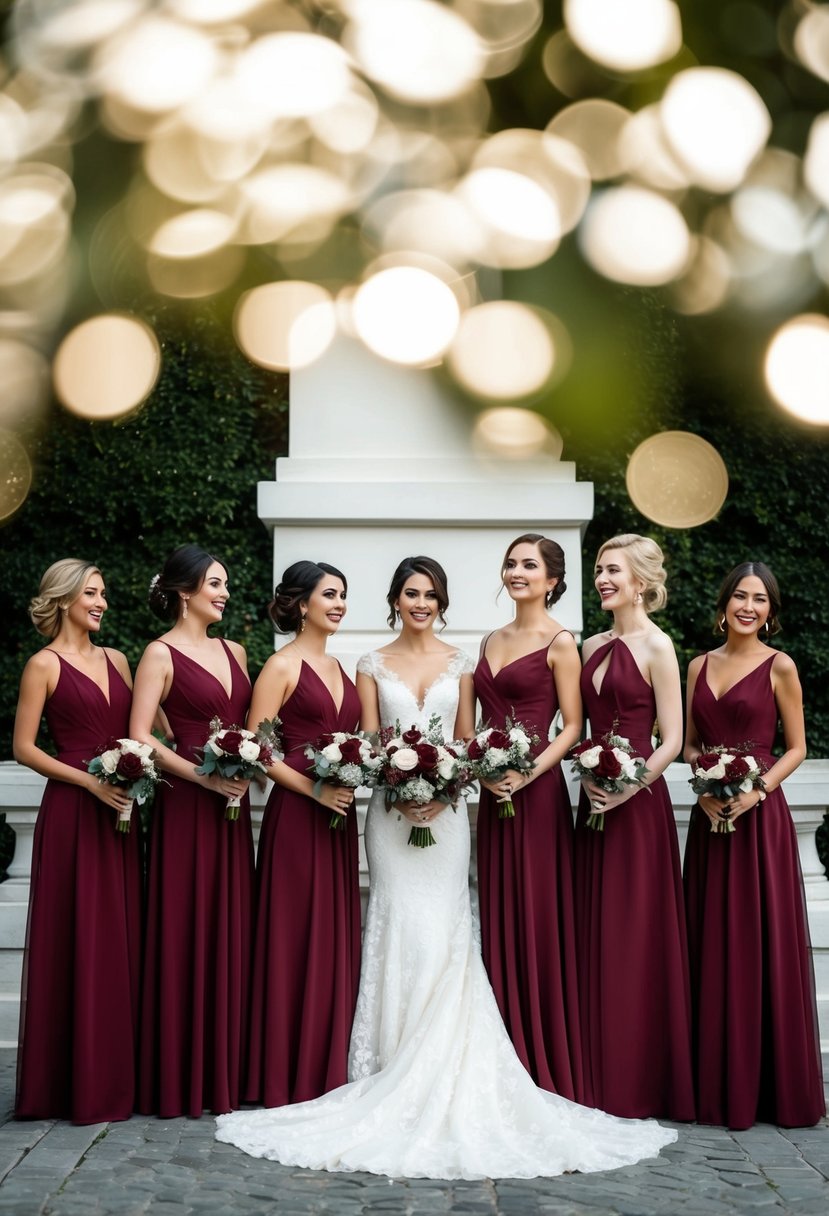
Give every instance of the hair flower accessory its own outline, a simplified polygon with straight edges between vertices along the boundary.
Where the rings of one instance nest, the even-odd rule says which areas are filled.
[[[160,580],[160,573],[155,573],[151,579],[149,585],[149,591],[151,592],[155,589],[158,584]]]

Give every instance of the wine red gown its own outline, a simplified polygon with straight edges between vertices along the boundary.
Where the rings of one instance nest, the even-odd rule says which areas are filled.
[[[583,790],[576,825],[575,861],[577,933],[586,1087],[585,1102],[619,1116],[692,1120],[695,1114],[691,1051],[691,1013],[686,931],[679,852],[674,816],[665,781],[661,778],[606,815],[603,832],[586,826],[591,807]],[[641,673],[626,643],[615,638],[597,648],[583,666],[581,687],[592,738],[613,730],[630,740],[634,753],[647,758],[652,752],[651,738],[656,709],[653,689]],[[597,694],[592,678],[610,651],[610,659]]]
[[[483,960],[505,1025],[521,1062],[539,1086],[572,1100],[583,1100],[582,1057],[579,1023],[577,967],[573,909],[573,820],[566,784],[558,765],[515,794],[515,818],[499,819],[499,804],[489,791],[481,789],[477,826],[477,863]],[[541,739],[535,751],[545,750],[550,725],[558,709],[555,685],[547,663],[548,645],[506,665],[494,675],[484,653],[475,670],[474,683],[484,722],[493,727],[502,727],[507,716],[531,728]]]
[[[712,834],[708,819],[698,806],[692,812],[685,861],[685,884],[695,1021],[695,1060],[698,1120],[740,1129],[761,1121],[790,1127],[816,1124],[825,1111],[810,945],[795,829],[782,789],[777,788],[756,808],[738,817],[733,834]],[[698,735],[707,745],[750,746],[751,753],[770,767],[778,714],[770,679],[774,655],[716,699],[707,683],[707,655],[695,686],[691,712]]]
[[[353,809],[347,814],[345,830],[329,828],[331,812],[312,799],[275,784],[264,813],[257,863],[257,905],[251,1007],[250,1053],[245,1099],[271,1107],[309,1100],[346,1083],[349,1042],[359,983],[360,937],[359,849],[356,816]],[[326,685],[304,660],[297,685],[280,710],[285,763],[298,772],[306,772],[309,762],[303,748],[324,733],[356,730],[361,705],[353,682],[343,673],[343,702],[338,709]]]
[[[248,797],[243,798],[238,821],[225,819],[226,798],[168,773],[153,806],[148,884],[148,916],[142,1003],[138,1110],[163,1117],[200,1116],[205,1108],[219,1114],[237,1108],[240,1102],[249,979],[253,881],[253,848]],[[172,645],[173,681],[163,707],[175,738],[178,755],[199,764],[212,717],[219,716],[224,726],[244,724],[250,700],[250,682],[225,643],[232,679],[230,698],[216,677]]]
[[[34,834],[29,913],[22,990],[16,1109],[17,1118],[63,1118],[81,1124],[127,1119],[134,1107],[141,936],[141,880],[140,827],[135,821],[129,833],[116,832],[116,812],[80,787],[51,779],[47,783]],[[131,692],[107,655],[109,701],[97,684],[59,655],[60,677],[44,712],[60,761],[80,771],[110,737],[127,737]]]

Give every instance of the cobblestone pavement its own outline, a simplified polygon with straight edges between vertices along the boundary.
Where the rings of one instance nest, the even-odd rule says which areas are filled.
[[[308,1214],[398,1213],[402,1216],[463,1213],[491,1216],[669,1216],[775,1216],[779,1213],[829,1214],[829,1125],[786,1132],[764,1124],[741,1134],[715,1128],[679,1125],[679,1141],[654,1160],[608,1173],[544,1179],[449,1183],[426,1180],[391,1180],[367,1174],[330,1174],[289,1168],[251,1158],[228,1145],[214,1142],[212,1118],[163,1120],[137,1116],[125,1123],[80,1127],[50,1121],[17,1123],[11,1118],[14,1084],[14,1051],[0,1049],[0,1215],[27,1216],[144,1216],[208,1216],[226,1213],[296,1216]]]

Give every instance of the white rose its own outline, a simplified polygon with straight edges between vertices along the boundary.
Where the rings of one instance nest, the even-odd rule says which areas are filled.
[[[509,756],[506,750],[499,748],[491,748],[487,754],[487,762],[491,768],[497,768],[509,765]]]
[[[744,758],[750,770],[759,770],[759,766],[755,758],[750,755],[746,755]]]
[[[382,763],[381,757],[368,755],[365,758],[363,762],[365,767],[373,770],[379,768]]]
[[[726,772],[726,768],[727,758],[723,755],[715,766],[704,771],[703,775],[706,779],[713,780],[720,780],[724,779]]]
[[[456,768],[456,760],[450,755],[445,758],[441,758],[438,764],[437,769],[439,775],[442,779],[447,781],[452,779],[455,774]]]
[[[138,754],[141,756],[142,760],[148,760],[151,758],[154,748],[148,744],[143,744],[139,746]]]
[[[141,751],[142,745],[131,739],[122,739],[118,741],[123,753],[127,753],[141,755]]]
[[[250,762],[255,762],[259,760],[260,748],[258,743],[254,740],[244,740],[239,747],[239,753],[240,759]]]
[[[751,778],[747,777],[740,783],[739,787],[740,791],[748,793],[754,788]]]
[[[335,742],[324,747],[321,753],[325,759],[332,763],[338,763],[342,758],[341,750],[336,742]]]
[[[579,755],[577,759],[580,766],[586,769],[593,769],[598,763],[603,749],[598,745],[586,750]]]
[[[101,754],[100,760],[104,772],[109,775],[115,772],[119,758],[119,752],[115,750],[108,750]]]
[[[418,757],[415,750],[407,747],[403,747],[394,752],[390,761],[393,767],[405,772],[413,770],[418,765]]]
[[[630,756],[624,755],[619,757],[620,764],[623,776],[630,780],[634,780],[636,773],[636,764]]]
[[[349,736],[343,732],[336,732],[332,735],[334,744],[340,744],[344,743]]]

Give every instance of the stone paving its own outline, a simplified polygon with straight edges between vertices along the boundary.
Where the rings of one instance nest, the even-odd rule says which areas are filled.
[[[775,1216],[780,1213],[829,1214],[829,1125],[787,1132],[764,1124],[745,1132],[733,1133],[718,1128],[678,1125],[679,1140],[657,1159],[608,1173],[536,1179],[450,1183],[427,1180],[388,1179],[366,1174],[330,1174],[290,1168],[251,1158],[230,1146],[214,1142],[212,1118],[164,1120],[135,1116],[130,1122],[81,1128],[53,1121],[18,1123],[11,1118],[14,1087],[14,1051],[0,1049],[0,1216],[144,1216],[217,1216],[226,1212],[288,1216],[317,1213],[356,1216],[371,1212],[416,1216],[449,1213],[496,1216]]]

